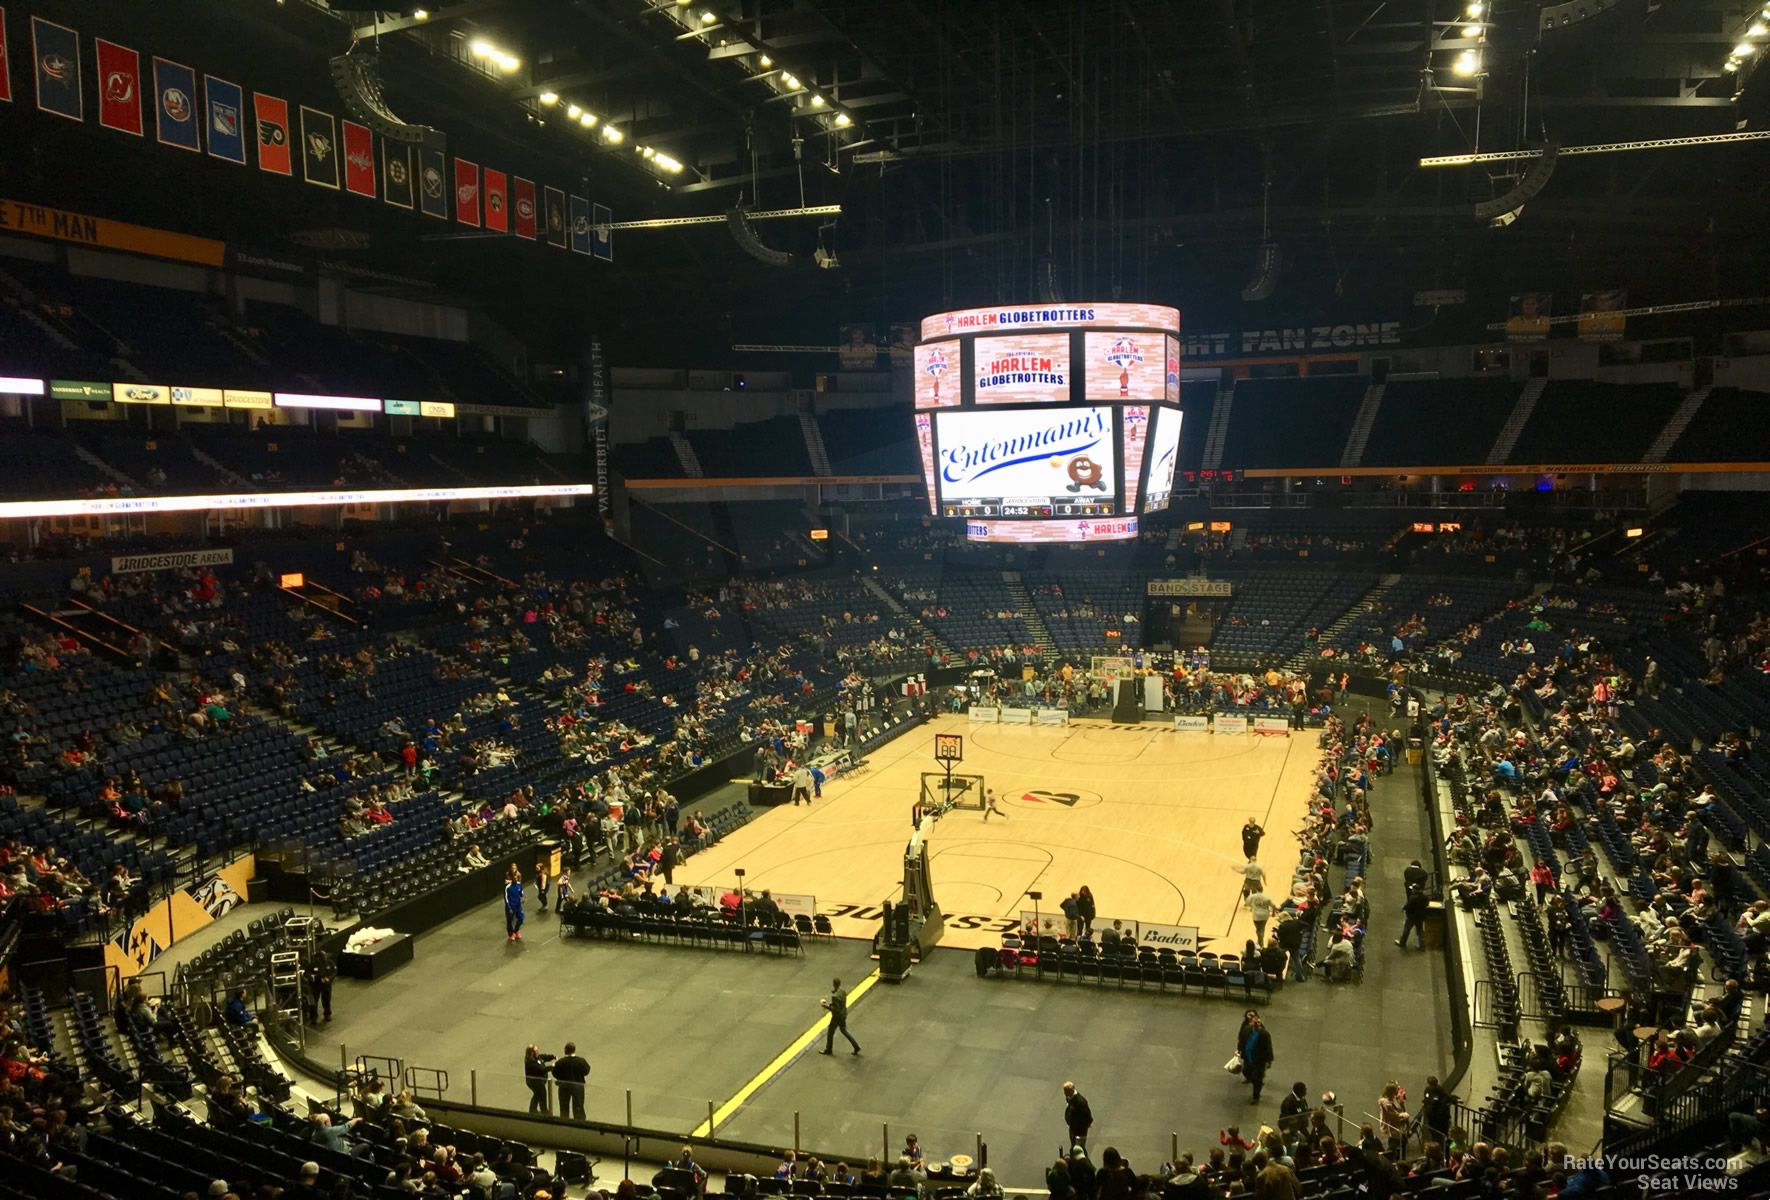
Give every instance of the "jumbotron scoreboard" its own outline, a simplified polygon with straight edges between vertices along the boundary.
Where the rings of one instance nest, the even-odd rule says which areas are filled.
[[[933,514],[965,520],[968,539],[988,542],[1094,542],[1137,538],[1138,517],[1169,506],[1180,444],[1180,313],[1172,307],[1121,303],[1067,304],[957,310],[925,317],[914,353],[915,415],[919,448]]]

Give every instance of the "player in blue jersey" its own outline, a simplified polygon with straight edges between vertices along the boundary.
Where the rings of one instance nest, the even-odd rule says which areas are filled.
[[[524,919],[523,896],[523,885],[519,869],[513,865],[509,870],[505,892],[505,906],[507,930],[507,940],[514,942],[521,941],[521,929]]]

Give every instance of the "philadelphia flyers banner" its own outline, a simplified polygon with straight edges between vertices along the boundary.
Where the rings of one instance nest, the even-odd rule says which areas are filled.
[[[254,93],[254,110],[256,119],[259,167],[264,171],[288,176],[292,175],[292,154],[290,143],[288,102],[284,99],[260,93]]]

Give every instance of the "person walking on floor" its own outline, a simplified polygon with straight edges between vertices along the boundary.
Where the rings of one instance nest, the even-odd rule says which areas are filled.
[[[584,1098],[586,1081],[591,1069],[587,1060],[577,1053],[575,1042],[565,1042],[564,1053],[553,1065],[552,1072],[557,1086],[560,1102],[560,1115],[568,1119],[585,1120]]]
[[[548,1077],[554,1056],[542,1054],[537,1046],[531,1044],[525,1049],[524,1064],[525,1081],[531,1093],[528,1112],[546,1114],[551,1112],[548,1097]]]
[[[539,900],[538,910],[545,913],[548,908],[550,883],[549,868],[546,858],[538,858],[536,864],[536,881]]]
[[[507,928],[507,941],[514,942],[521,940],[521,928],[524,920],[523,897],[523,886],[519,869],[513,865],[509,869],[505,891],[505,908]]]
[[[1261,889],[1247,895],[1246,901],[1255,929],[1256,936],[1255,941],[1257,946],[1264,946],[1266,927],[1272,916],[1274,908],[1272,901]]]
[[[999,807],[997,795],[993,788],[985,792],[985,805],[982,819],[986,824],[992,814],[1001,817],[1004,821],[1008,819],[1008,815]]]
[[[1232,866],[1231,870],[1243,876],[1244,880],[1242,891],[1243,895],[1250,895],[1255,892],[1263,890],[1265,872],[1263,867],[1254,859],[1250,857],[1246,863]]]
[[[568,902],[573,896],[573,885],[570,873],[566,871],[559,877],[556,894],[555,911],[564,912]]]
[[[1082,885],[1077,894],[1077,903],[1081,937],[1090,937],[1097,910],[1094,896],[1088,886]]]
[[[675,836],[671,836],[661,849],[658,868],[664,879],[666,885],[673,886],[673,871],[680,862],[681,854],[679,841]]]
[[[1409,932],[1415,933],[1418,947],[1424,951],[1424,922],[1429,909],[1429,901],[1423,888],[1410,888],[1404,906],[1404,924],[1395,944],[1404,948]]]
[[[1263,1021],[1257,1012],[1250,1011],[1242,1027],[1242,1033],[1237,1047],[1242,1059],[1242,1072],[1244,1079],[1252,1088],[1250,1103],[1259,1103],[1265,1075],[1274,1060],[1271,1036],[1264,1026]]]
[[[1062,1085],[1065,1098],[1065,1122],[1071,1146],[1086,1147],[1087,1139],[1093,1120],[1090,1104],[1084,1095],[1079,1092],[1073,1081],[1067,1081]]]
[[[1264,828],[1251,816],[1241,829],[1241,841],[1244,858],[1252,860],[1257,857],[1261,840],[1265,833]]]
[[[805,765],[801,764],[791,774],[792,792],[792,803],[796,806],[803,802],[808,805],[813,802],[811,772]]]
[[[832,982],[830,995],[820,1003],[829,1012],[829,1023],[826,1034],[826,1047],[820,1052],[825,1055],[832,1055],[834,1038],[839,1030],[852,1046],[852,1054],[857,1056],[861,1054],[861,1048],[849,1031],[846,1024],[847,998],[839,978],[834,978]]]

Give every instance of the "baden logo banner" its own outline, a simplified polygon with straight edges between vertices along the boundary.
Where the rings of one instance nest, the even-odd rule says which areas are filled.
[[[1205,733],[1210,731],[1210,721],[1207,715],[1176,715],[1173,719],[1173,727],[1176,732],[1192,732]]]
[[[1199,928],[1148,922],[1136,922],[1136,931],[1140,945],[1161,949],[1165,948],[1179,952],[1188,951],[1197,952],[1200,946]],[[1101,923],[1096,919],[1095,925],[1097,932]]]

